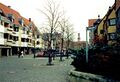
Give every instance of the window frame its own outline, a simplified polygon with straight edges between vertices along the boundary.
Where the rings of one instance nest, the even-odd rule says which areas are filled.
[[[108,25],[110,26],[114,26],[118,23],[116,23],[116,18],[112,18],[108,19]],[[114,20],[114,23],[112,23],[112,20]]]

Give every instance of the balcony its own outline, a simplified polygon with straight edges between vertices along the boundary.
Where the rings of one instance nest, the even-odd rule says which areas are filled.
[[[5,39],[4,39],[4,44],[7,45],[12,46],[13,42],[12,44],[13,40],[7,39],[9,40]]]
[[[19,32],[17,32],[13,31],[15,32],[11,35],[15,36],[19,36]]]
[[[16,32],[14,31],[11,32],[14,34],[16,34]]]
[[[28,35],[26,34],[22,34],[21,37],[24,38],[28,38]]]
[[[13,34],[11,30],[10,32],[7,27],[6,29],[5,27],[4,32],[4,33]]]
[[[4,38],[1,38],[0,36],[0,45],[4,45]]]
[[[13,41],[12,47],[13,46],[19,46],[19,41]]]
[[[21,47],[28,47],[28,42],[21,42]]]
[[[8,32],[9,31],[13,31],[13,28],[7,27]]]

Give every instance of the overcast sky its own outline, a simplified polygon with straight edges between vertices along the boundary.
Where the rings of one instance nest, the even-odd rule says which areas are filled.
[[[80,33],[81,40],[85,40],[85,29],[88,25],[88,19],[92,19],[97,18],[98,14],[99,14],[101,18],[105,15],[110,5],[111,6],[112,6],[115,0],[60,0],[61,3],[64,8],[65,11],[66,9],[67,15],[66,13],[67,17],[70,17],[70,20],[73,25],[74,23],[74,30],[76,33],[76,39],[77,37],[77,33]],[[12,8],[17,11],[24,17],[28,18],[32,18],[32,19],[39,28],[41,28],[43,23],[44,18],[42,14],[43,13],[41,13],[36,9],[42,9],[43,7],[44,0],[0,0],[0,2],[8,6],[8,4]],[[59,0],[55,0],[57,1]]]

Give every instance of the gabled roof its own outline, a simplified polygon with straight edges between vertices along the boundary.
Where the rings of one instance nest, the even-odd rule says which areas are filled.
[[[100,26],[98,25],[103,21],[104,18],[106,22],[106,19],[108,19],[108,17],[111,13],[112,11],[115,7],[115,2],[110,9],[109,7],[109,9],[105,15],[100,21],[101,22],[97,25]]]
[[[7,15],[10,14],[12,14],[13,15],[15,19],[14,20],[14,24],[19,25],[20,25],[19,20],[19,19],[23,19],[24,23],[24,25],[26,25],[30,27],[31,27],[32,30],[35,34],[35,30],[36,31],[38,30],[34,23],[31,21],[30,21],[27,19],[21,16],[20,13],[12,9],[8,6],[4,5],[5,4],[0,3],[0,11],[1,9],[7,20]],[[37,33],[38,33],[39,32],[37,32]]]
[[[15,24],[19,25],[18,19],[21,18],[21,15],[16,11],[5,5],[1,3],[0,4],[0,8],[6,16],[6,18],[8,14],[12,14],[15,18],[14,23]]]

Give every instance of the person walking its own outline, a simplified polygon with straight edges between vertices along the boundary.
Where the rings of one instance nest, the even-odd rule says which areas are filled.
[[[18,57],[19,59],[21,55],[21,51],[18,51]]]
[[[24,52],[22,50],[21,52],[21,56],[23,59],[24,55]]]

